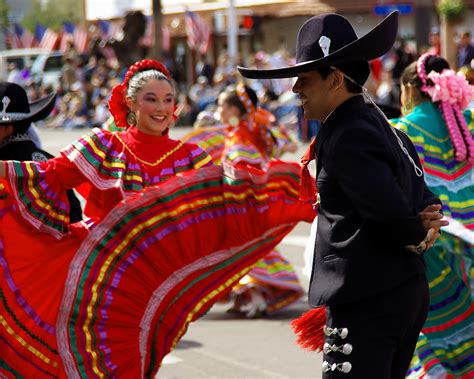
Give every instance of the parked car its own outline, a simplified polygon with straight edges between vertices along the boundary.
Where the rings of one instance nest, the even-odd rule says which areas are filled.
[[[9,72],[8,73],[8,68],[11,63],[15,63],[16,66],[19,70],[30,69],[39,55],[48,52],[43,49],[37,48],[31,48],[29,49],[17,49],[5,50],[0,52],[0,80],[4,81],[7,80]]]
[[[55,91],[61,85],[62,70],[64,63],[64,54],[59,51],[52,51],[50,52],[44,52],[38,55],[32,66],[31,71],[34,80],[43,86],[51,86]],[[89,55],[83,54],[79,54],[79,58],[83,61],[87,61]]]
[[[38,55],[35,60],[31,69],[31,73],[34,80],[38,83],[43,86],[51,86],[56,90],[60,85],[62,72],[63,60],[63,54],[59,51],[53,51],[49,52],[44,52]]]

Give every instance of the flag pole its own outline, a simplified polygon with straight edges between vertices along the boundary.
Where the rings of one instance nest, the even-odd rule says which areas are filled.
[[[235,5],[234,0],[229,0],[228,15],[227,49],[230,64],[234,66],[236,63],[237,54],[238,46],[238,29]]]
[[[80,8],[81,6],[80,13],[80,25],[85,28],[86,28],[87,9],[86,10],[87,5],[86,4],[86,0],[82,0],[80,3]]]
[[[163,27],[162,7],[161,0],[152,0],[152,9],[153,15],[152,13],[153,25],[154,28],[153,33],[154,37],[154,41],[151,47],[151,54],[150,54],[153,59],[160,60],[162,59],[162,48],[161,50],[162,42],[162,25]]]

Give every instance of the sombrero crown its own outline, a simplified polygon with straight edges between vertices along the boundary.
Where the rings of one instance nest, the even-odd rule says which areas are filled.
[[[384,54],[392,47],[397,35],[398,25],[398,12],[396,11],[390,14],[363,37],[358,38],[352,26],[347,19],[340,15],[332,13],[315,16],[306,21],[299,30],[296,43],[296,66],[266,70],[261,70],[237,67],[241,74],[245,77],[255,79],[282,78],[294,77],[301,73],[324,67],[335,66],[350,62],[367,62]]]

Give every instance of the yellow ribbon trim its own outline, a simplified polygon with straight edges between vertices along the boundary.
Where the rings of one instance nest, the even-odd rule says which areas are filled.
[[[92,296],[88,306],[87,307],[87,318],[82,329],[86,339],[86,351],[92,355],[93,370],[99,377],[103,378],[104,374],[98,369],[97,360],[97,353],[92,350],[92,341],[91,334],[89,331],[89,326],[93,317],[93,312],[92,310],[98,297],[98,288],[101,284],[111,263],[122,251],[136,235],[140,233],[141,230],[151,228],[153,224],[159,221],[168,215],[175,216],[181,213],[185,210],[194,208],[197,205],[205,203],[222,202],[222,196],[216,196],[207,200],[199,200],[191,204],[182,204],[176,211],[165,214],[159,215],[146,221],[147,222],[141,224],[131,231],[127,236],[108,258],[101,269],[97,280],[92,287]]]
[[[156,166],[160,164],[167,158],[178,150],[183,146],[183,142],[179,141],[178,145],[171,150],[167,152],[154,162],[150,162],[143,160],[136,155],[127,145],[120,137],[117,133],[116,136],[121,143],[122,143],[125,148],[135,159],[144,164],[150,166]]]
[[[52,367],[57,367],[58,363],[53,361],[40,352],[36,349],[30,345],[13,330],[8,324],[4,317],[0,315],[0,322],[4,327],[8,333],[12,336],[24,347],[33,354],[39,358],[47,364],[54,366]]]

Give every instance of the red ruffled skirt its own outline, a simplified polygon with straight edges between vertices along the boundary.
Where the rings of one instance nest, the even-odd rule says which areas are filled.
[[[173,348],[185,332],[189,323],[202,315],[260,259],[266,254],[300,221],[311,222],[315,215],[310,204],[299,201],[299,165],[274,161],[266,171],[237,169],[231,166],[206,168],[181,174],[156,187],[150,187],[116,206],[107,216],[89,232],[84,223],[72,225],[70,234],[60,240],[32,229],[12,209],[7,200],[2,200],[0,227],[0,280],[1,284],[0,321],[0,373],[8,377],[23,376],[30,378],[57,377],[83,378],[110,377],[129,378],[154,377],[164,356]]]

